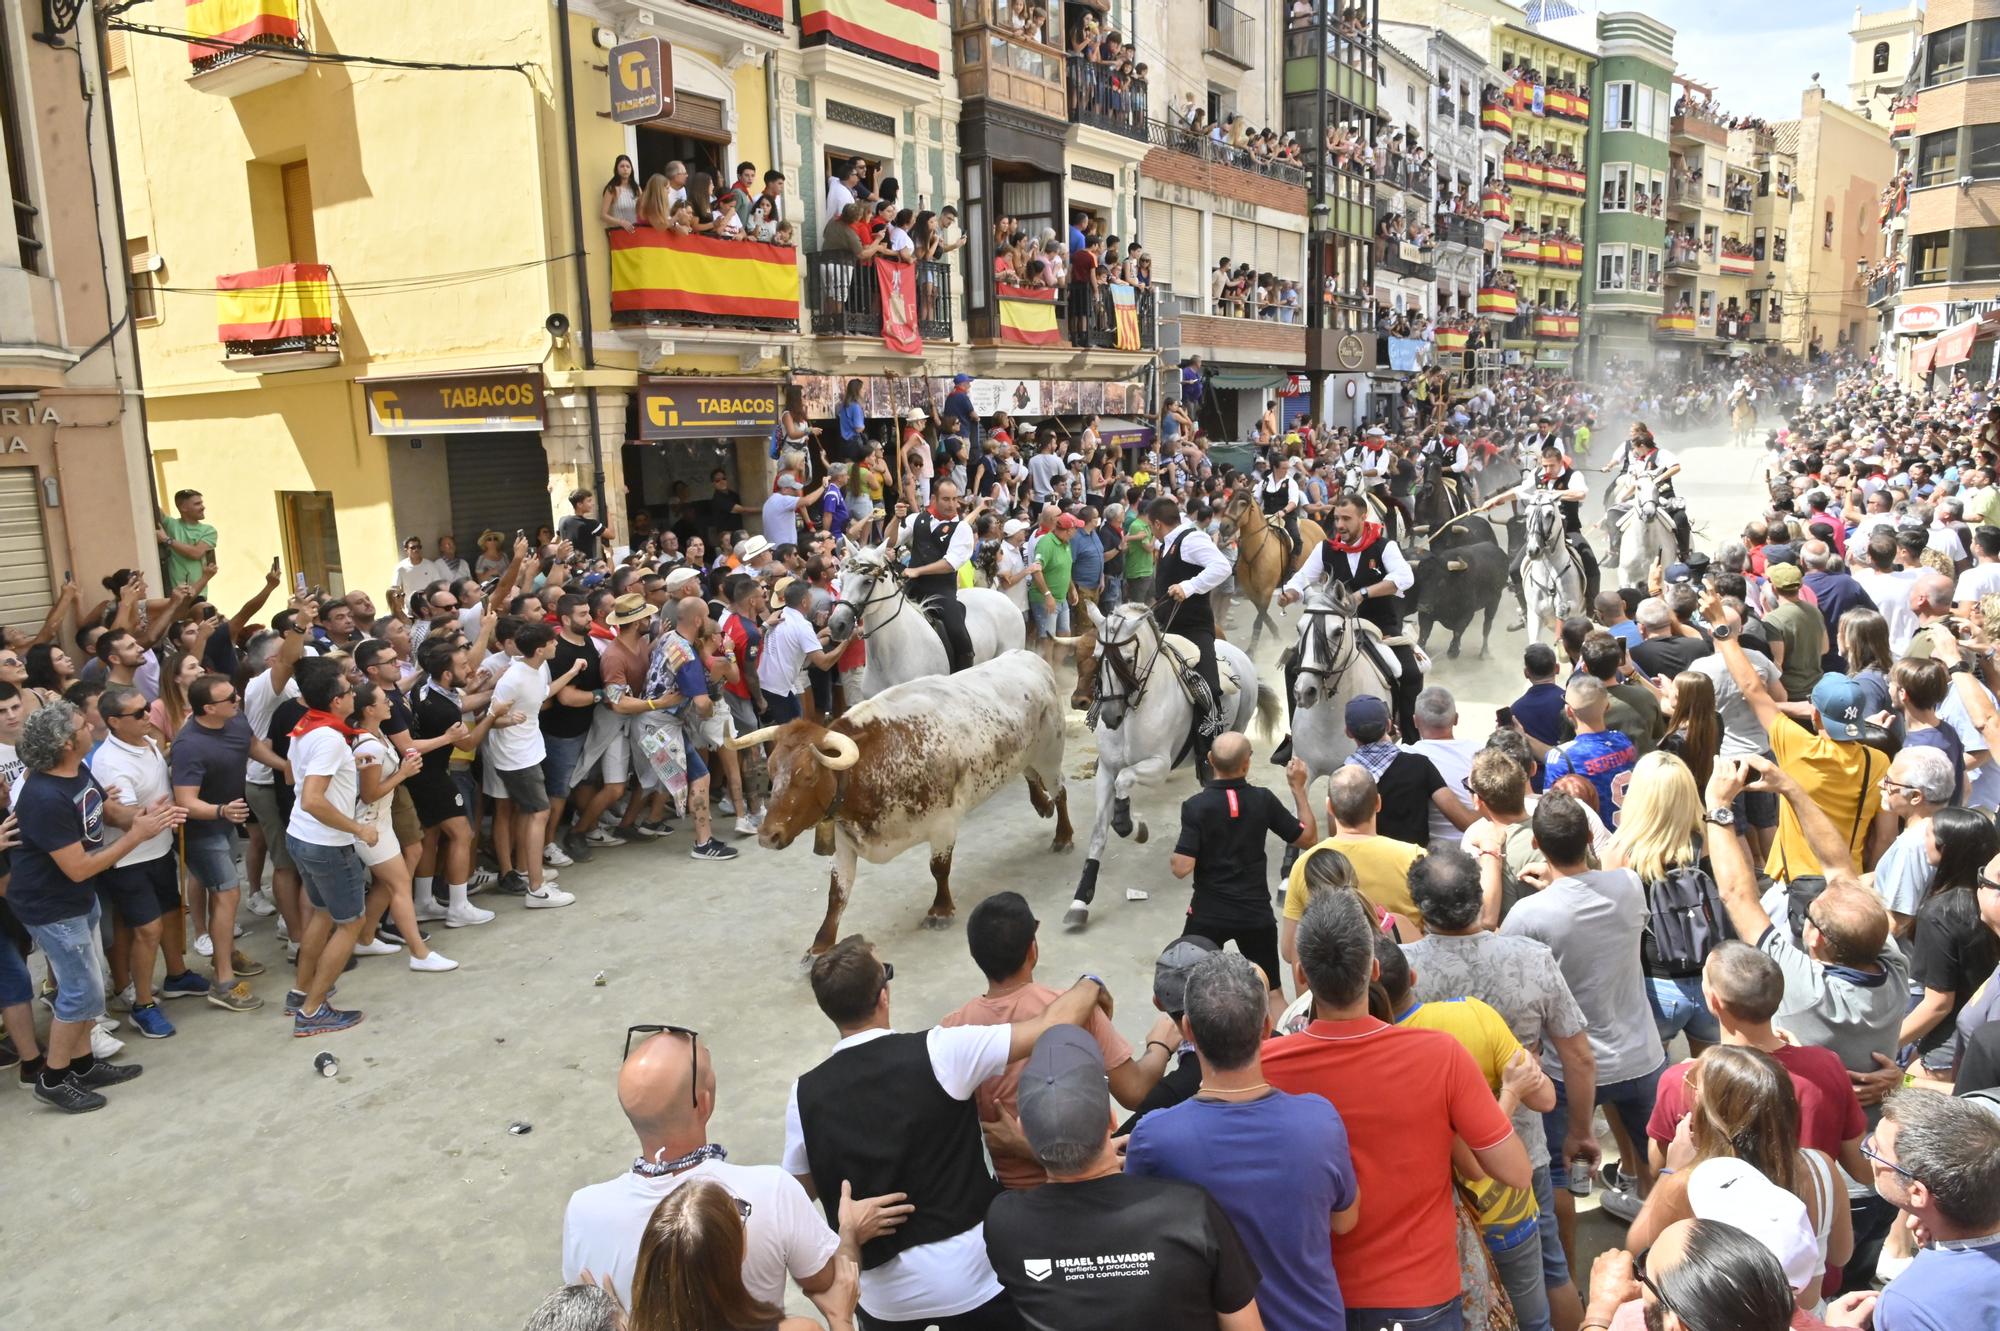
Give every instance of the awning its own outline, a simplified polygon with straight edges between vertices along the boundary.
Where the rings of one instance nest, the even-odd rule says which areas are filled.
[[[1980,327],[1980,320],[1972,319],[1956,325],[1942,333],[1935,341],[1935,367],[1942,368],[1957,364],[1969,358],[1972,346]]]
[[[1263,371],[1238,371],[1222,370],[1212,372],[1208,377],[1208,385],[1214,388],[1241,391],[1265,391],[1283,386],[1287,378],[1286,374]]]
[[[1103,439],[1114,442],[1121,447],[1142,446],[1153,436],[1154,426],[1126,418],[1110,417],[1100,417],[1098,424],[1099,434]]]
[[[1912,350],[1909,365],[1909,370],[1912,377],[1918,379],[1925,379],[1930,375],[1939,344],[1936,340],[1917,345]]]

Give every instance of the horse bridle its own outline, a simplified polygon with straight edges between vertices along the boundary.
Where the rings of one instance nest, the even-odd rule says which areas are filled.
[[[1301,657],[1298,674],[1310,675],[1323,680],[1322,687],[1331,697],[1362,653],[1352,636],[1356,631],[1354,623],[1359,614],[1351,607],[1343,609],[1337,602],[1323,606],[1305,605],[1301,607],[1301,623],[1312,636],[1327,662],[1324,666],[1311,666]],[[1334,653],[1322,618],[1339,615],[1345,623],[1344,640],[1349,649],[1345,661],[1336,667],[1333,663]]]
[[[894,620],[909,601],[902,567],[892,562],[886,562],[881,572],[868,578],[871,584],[869,595],[858,602],[843,596],[832,601],[830,609],[844,606],[855,611],[855,628],[848,640],[856,638],[866,642],[870,635],[865,623],[865,612],[869,607],[892,597],[901,597],[901,603],[876,629],[882,628]],[[889,584],[886,596],[878,595],[884,583]]]
[[[1155,620],[1149,607],[1142,615],[1130,617],[1133,631],[1129,637],[1109,638],[1104,633],[1121,617],[1117,612],[1105,617],[1099,630],[1097,679],[1094,696],[1086,721],[1094,727],[1106,703],[1121,703],[1128,714],[1136,710],[1150,682],[1150,678],[1165,648],[1165,633]],[[1120,651],[1125,647],[1138,645],[1141,624],[1154,623],[1157,640],[1152,656],[1141,670]],[[1104,677],[1107,671],[1121,691],[1107,690]]]

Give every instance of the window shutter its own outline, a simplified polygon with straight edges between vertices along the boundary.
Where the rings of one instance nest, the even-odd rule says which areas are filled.
[[[290,261],[294,263],[318,263],[312,206],[312,199],[308,163],[304,160],[281,167],[281,178]]]
[[[1171,285],[1178,295],[1196,302],[1199,309],[1205,306],[1207,288],[1206,265],[1201,247],[1201,214],[1194,209],[1172,205],[1173,265],[1171,272]]]

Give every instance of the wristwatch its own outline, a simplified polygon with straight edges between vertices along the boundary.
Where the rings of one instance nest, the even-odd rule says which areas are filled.
[[[1734,635],[1735,630],[1725,623],[1715,623],[1710,626],[1710,635],[1712,639],[1719,641],[1727,640]]]
[[[1733,828],[1736,821],[1733,809],[1727,806],[1710,809],[1702,815],[1702,822],[1725,828]]]

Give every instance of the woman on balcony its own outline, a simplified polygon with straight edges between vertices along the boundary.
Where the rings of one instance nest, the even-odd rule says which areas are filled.
[[[601,199],[600,218],[606,229],[619,228],[631,233],[637,226],[640,192],[632,159],[621,153],[614,161],[614,173],[604,188]]]
[[[693,214],[693,233],[701,235],[715,235],[720,229],[719,213],[714,200],[713,178],[705,172],[696,172],[691,175],[688,182],[687,203]]]

